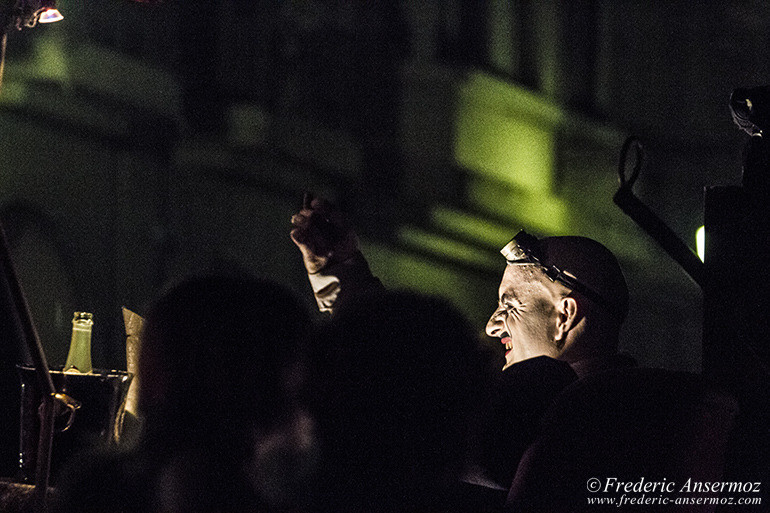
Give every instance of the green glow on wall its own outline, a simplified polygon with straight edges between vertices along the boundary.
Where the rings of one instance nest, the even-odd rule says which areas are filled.
[[[390,288],[413,288],[417,287],[424,292],[453,295],[462,290],[462,281],[461,277],[456,277],[445,268],[396,250],[386,245],[362,241],[362,250],[366,254],[373,272]]]
[[[436,262],[432,262],[414,254],[395,249],[391,246],[362,240],[362,251],[366,254],[373,272],[389,289],[409,289],[422,293],[444,297],[456,305],[478,327],[484,326],[496,303],[496,288],[498,277],[505,267],[505,261],[498,253],[495,258],[496,262],[493,281],[490,283],[473,276],[462,270],[454,270]]]
[[[569,230],[569,219],[567,206],[564,201],[548,193],[530,194],[512,189],[501,188],[497,183],[481,180],[477,180],[468,184],[467,193],[470,201],[489,213],[508,219],[518,228],[530,229],[542,235],[562,234]]]
[[[554,134],[528,120],[504,115],[471,105],[461,107],[457,117],[455,148],[455,155],[459,163],[466,168],[478,171],[488,176],[534,192],[546,192],[551,190],[553,177],[554,161]]]
[[[454,152],[457,162],[473,174],[466,188],[467,200],[484,212],[509,221],[517,227],[529,228],[545,235],[567,230],[568,215],[565,203],[553,193],[555,179],[557,134],[565,119],[564,113],[559,107],[540,96],[510,83],[480,72],[471,72],[459,90],[455,122]]]
[[[442,258],[446,258],[495,271],[500,267],[500,261],[498,256],[437,234],[428,232],[419,228],[411,226],[404,226],[399,229],[397,237],[399,241],[409,247],[430,253]]]
[[[11,81],[4,77],[2,85],[2,94],[0,94],[0,105],[12,105],[16,106],[21,105],[28,101],[30,95],[28,89],[24,83]]]
[[[65,42],[61,36],[54,34],[52,31],[43,37],[38,38],[35,43],[35,56],[38,73],[50,80],[65,83],[70,83],[70,77],[67,54],[65,48]],[[49,30],[49,27],[44,27],[45,30]]]
[[[433,225],[439,226],[446,231],[480,243],[490,247],[496,248],[515,235],[509,226],[496,223],[469,213],[444,207],[434,207],[431,212],[431,221]]]

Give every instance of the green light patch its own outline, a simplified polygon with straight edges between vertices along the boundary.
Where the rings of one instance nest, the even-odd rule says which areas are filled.
[[[503,114],[471,104],[459,106],[456,128],[455,147],[455,157],[463,167],[532,192],[549,192],[553,185],[554,151],[555,144],[553,130],[547,130],[530,120]]]
[[[399,241],[409,247],[433,254],[443,259],[448,259],[491,270],[496,272],[500,267],[500,259],[495,254],[486,252],[479,248],[470,246],[452,239],[435,234],[413,226],[404,226],[399,229],[397,237]]]
[[[432,225],[439,226],[446,231],[496,249],[500,244],[513,236],[511,227],[494,222],[472,214],[454,209],[439,206],[432,209],[431,214]]]
[[[536,194],[529,194],[515,190],[505,188],[494,182],[482,180],[473,180],[468,184],[466,192],[469,201],[484,211],[499,217],[510,220],[512,224],[518,227],[532,230],[541,235],[557,234],[569,231],[569,218],[567,205],[562,199],[546,193]]]

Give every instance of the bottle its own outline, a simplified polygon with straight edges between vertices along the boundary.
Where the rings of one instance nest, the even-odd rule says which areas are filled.
[[[66,363],[64,367],[64,372],[73,372],[88,373],[92,372],[91,353],[91,341],[93,321],[93,314],[84,312],[75,312],[72,322],[73,326],[71,342],[69,351]]]

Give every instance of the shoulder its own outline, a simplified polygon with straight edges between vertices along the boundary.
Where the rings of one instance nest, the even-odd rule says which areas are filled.
[[[513,385],[525,384],[539,387],[544,392],[554,389],[560,390],[579,378],[570,365],[566,362],[545,356],[542,356],[521,361],[510,366],[501,373],[499,380],[501,386],[507,388]]]

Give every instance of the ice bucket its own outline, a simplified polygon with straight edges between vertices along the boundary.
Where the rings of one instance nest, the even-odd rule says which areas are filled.
[[[114,446],[119,442],[127,394],[133,375],[125,371],[94,369],[93,373],[83,374],[51,370],[50,375],[57,392],[65,394],[81,403],[75,413],[74,422],[66,431],[66,418],[57,418],[55,422],[51,460],[51,475],[53,484],[61,467],[71,456],[89,449]],[[42,401],[42,397],[35,368],[26,366],[18,366],[21,384],[20,480],[31,483],[35,479],[40,426],[39,409]]]

